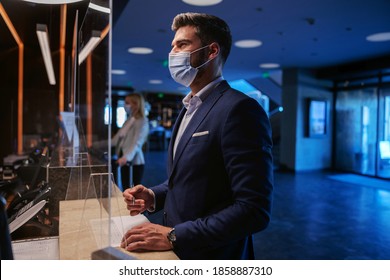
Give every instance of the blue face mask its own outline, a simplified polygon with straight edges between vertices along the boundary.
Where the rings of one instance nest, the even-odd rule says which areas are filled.
[[[124,108],[126,113],[131,117],[132,115],[132,110],[130,105],[126,104],[125,104]]]
[[[210,45],[207,45],[191,52],[187,52],[169,53],[169,69],[172,77],[176,82],[188,87],[190,86],[198,73],[198,69],[202,67],[213,59],[208,60],[201,65],[195,68],[191,66],[191,54],[198,51],[208,47]]]

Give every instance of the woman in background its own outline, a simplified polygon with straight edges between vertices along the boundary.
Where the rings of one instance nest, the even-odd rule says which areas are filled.
[[[115,155],[113,155],[113,163],[112,167],[115,175],[119,165],[120,168],[122,189],[124,190],[130,187],[131,184],[135,185],[140,184],[143,176],[145,160],[142,148],[148,136],[149,130],[148,118],[145,115],[145,102],[143,96],[137,93],[131,93],[125,97],[125,108],[128,118],[120,129],[112,139],[111,143],[112,147],[115,147]],[[133,171],[133,181],[130,180],[130,168],[131,164]],[[117,181],[119,176],[115,176]]]

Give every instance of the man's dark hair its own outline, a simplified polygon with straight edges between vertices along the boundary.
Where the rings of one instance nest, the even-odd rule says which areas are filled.
[[[201,40],[202,44],[207,45],[214,42],[218,43],[221,49],[222,60],[224,64],[229,56],[232,42],[231,32],[229,27],[225,21],[215,16],[201,13],[181,13],[176,16],[173,20],[172,27],[171,27],[173,31],[177,31],[180,28],[186,26],[194,26],[196,29],[196,34]]]

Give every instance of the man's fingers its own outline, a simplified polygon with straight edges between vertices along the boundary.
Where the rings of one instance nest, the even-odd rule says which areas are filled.
[[[141,211],[134,210],[130,210],[130,216],[135,216],[141,213],[139,212]]]

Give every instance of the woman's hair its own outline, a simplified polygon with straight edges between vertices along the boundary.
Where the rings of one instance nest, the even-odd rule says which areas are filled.
[[[225,63],[229,55],[231,49],[232,39],[230,29],[225,21],[215,16],[201,13],[181,13],[176,16],[173,20],[172,27],[171,27],[173,31],[177,31],[180,28],[186,26],[193,26],[196,30],[196,34],[200,39],[203,44],[206,45],[216,42],[218,43],[221,49],[221,54],[223,63]]]
[[[144,98],[141,94],[137,93],[131,93],[126,96],[126,100],[128,98],[132,101],[136,103],[137,103],[138,107],[139,108],[137,113],[133,116],[137,118],[139,117],[144,118],[145,116],[145,102]]]

